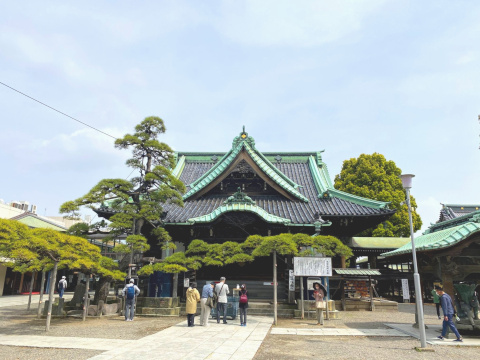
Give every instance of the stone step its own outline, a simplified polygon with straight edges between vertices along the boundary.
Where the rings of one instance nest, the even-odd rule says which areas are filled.
[[[316,311],[314,310],[305,310],[304,313],[305,318],[309,318],[314,319],[316,318]],[[340,311],[334,310],[336,311],[329,311],[329,318],[332,319],[340,319]],[[301,310],[296,309],[294,312],[294,318],[301,318]],[[324,310],[324,319],[326,319],[326,314]]]
[[[138,307],[137,310],[137,315],[141,316],[145,315],[166,316],[179,316],[180,314],[180,307],[170,308],[160,308],[142,307]]]

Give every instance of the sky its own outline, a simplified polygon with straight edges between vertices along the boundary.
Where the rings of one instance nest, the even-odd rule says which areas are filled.
[[[190,1],[118,1],[114,2],[4,1],[0,3],[0,81],[67,114],[115,137],[121,137],[147,116],[160,116],[165,122],[168,131],[160,139],[177,151],[228,151],[244,125],[260,151],[271,152],[325,151],[323,156],[332,178],[339,173],[344,160],[377,152],[394,161],[403,172],[416,174],[411,192],[416,199],[425,228],[438,220],[441,204],[480,204],[480,137],[480,1],[347,0],[341,1],[274,0]],[[39,215],[56,216],[61,203],[81,197],[102,178],[127,178],[132,171],[124,165],[129,151],[114,149],[112,138],[85,126],[0,85],[0,165],[0,198],[6,201],[25,200],[37,205]]]

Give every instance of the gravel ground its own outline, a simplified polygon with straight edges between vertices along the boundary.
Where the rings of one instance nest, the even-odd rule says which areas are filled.
[[[339,360],[347,359],[364,360],[384,360],[390,358],[397,360],[410,359],[433,359],[438,358],[449,359],[476,360],[480,359],[480,349],[476,347],[433,346],[435,352],[418,352],[413,349],[419,345],[419,340],[410,338],[378,337],[333,337],[273,335],[268,334],[258,351],[254,359],[309,359],[316,357]],[[382,323],[414,323],[415,304],[399,304],[399,312],[370,312],[366,311],[348,312],[341,312],[341,319],[325,321],[324,328],[388,328]],[[317,325],[314,319],[307,320],[291,319],[279,319],[277,327],[306,328]],[[442,320],[438,320],[434,306],[425,304],[425,324],[440,324]]]
[[[71,349],[63,349],[41,348],[24,347],[6,346],[0,346],[0,359],[5,360],[85,360],[102,353],[102,351]]]
[[[36,311],[26,311],[24,305],[8,308],[0,308],[0,334],[30,335],[64,337],[80,337],[135,340],[154,333],[185,320],[185,317],[163,317],[155,318],[135,317],[134,322],[125,322],[122,316],[95,318],[89,318],[84,323],[81,319],[69,318],[53,318],[51,324],[50,331],[45,333],[45,319],[36,320]],[[84,360],[104,352],[93,350],[71,349],[35,348],[27,347],[5,346],[0,345],[0,359],[5,360]]]
[[[184,321],[187,317],[160,317],[156,318],[136,317],[133,322],[125,322],[124,317],[118,316],[113,316],[97,318],[89,318],[84,322],[76,318],[52,318],[50,332],[45,333],[45,319],[36,320],[36,312],[33,311],[27,312],[24,305],[10,308],[0,308],[0,334],[32,335],[51,336],[74,337],[88,337],[112,339],[124,339],[135,340],[162,330],[174,324]]]

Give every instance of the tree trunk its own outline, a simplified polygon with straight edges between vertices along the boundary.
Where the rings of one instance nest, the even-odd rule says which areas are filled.
[[[130,253],[130,255],[128,267],[128,277],[131,278],[132,266],[130,266],[134,263],[133,262],[134,253],[133,248]]]
[[[173,276],[173,282],[172,297],[175,298],[177,297],[178,281],[178,273],[175,273]]]
[[[105,277],[100,279],[99,283],[97,285],[95,293],[93,302],[94,304],[98,304],[100,300],[104,301],[105,305],[107,302],[107,298],[109,293],[110,283],[109,279]]]
[[[274,324],[276,327],[277,323],[277,270],[276,255],[276,251],[273,251],[273,276],[274,296]]]
[[[40,295],[37,312],[37,317],[39,320],[41,316],[43,299],[45,282],[46,275],[46,271],[44,270],[43,269],[42,274],[40,289]]]
[[[51,316],[53,304],[54,289],[55,287],[58,264],[58,261],[55,261],[53,270],[51,272],[50,280],[49,297],[49,301],[47,314],[46,327],[46,331],[48,332],[50,328]]]
[[[85,291],[84,300],[84,304],[82,320],[85,321],[88,313],[88,304],[89,306],[88,296],[89,286],[90,274],[88,274],[86,278]]]
[[[32,272],[31,277],[30,287],[29,292],[29,296],[27,310],[30,310],[31,304],[32,293],[33,291],[34,280],[36,272]]]

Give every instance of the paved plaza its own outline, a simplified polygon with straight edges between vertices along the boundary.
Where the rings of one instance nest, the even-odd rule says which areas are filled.
[[[420,345],[411,338],[419,338],[419,330],[406,323],[387,323],[384,319],[389,317],[380,318],[374,323],[370,322],[354,324],[350,318],[358,314],[345,314],[345,321],[326,321],[325,326],[315,326],[308,321],[282,321],[278,327],[272,326],[272,317],[249,316],[247,327],[240,327],[237,321],[230,321],[226,324],[217,324],[214,319],[209,319],[209,327],[188,327],[186,321],[179,322],[162,330],[135,339],[103,338],[88,336],[81,337],[71,336],[32,335],[0,333],[0,346],[39,349],[56,349],[60,352],[65,351],[86,350],[95,351],[83,359],[89,358],[95,360],[128,359],[188,359],[257,359],[262,358],[261,343],[276,344],[276,339],[281,339],[281,342],[302,343],[303,339],[317,339],[321,342],[328,341],[342,342],[348,339],[396,339],[410,339],[415,346]],[[427,326],[427,342],[434,348],[447,346],[480,347],[480,337],[465,337],[465,343],[453,343],[453,338],[443,341],[436,340],[441,323]],[[0,297],[0,308],[6,309],[26,305],[29,296]],[[366,319],[375,314],[369,312],[360,315]],[[409,307],[404,305],[400,314],[412,316],[404,311]],[[90,326],[95,326],[95,319],[90,319]],[[123,323],[121,319],[115,318],[114,323]],[[133,323],[144,321],[138,318]],[[282,324],[292,326],[286,328]],[[34,298],[31,304],[36,304]],[[382,316],[376,313],[376,317]]]

